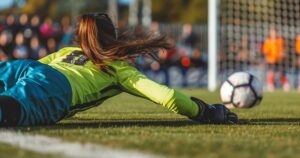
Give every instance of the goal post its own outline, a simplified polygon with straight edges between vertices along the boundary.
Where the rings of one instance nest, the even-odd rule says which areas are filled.
[[[218,85],[217,77],[218,71],[218,49],[217,51],[218,45],[218,4],[219,0],[209,0],[208,5],[208,51],[208,87],[209,91],[214,91],[217,89]]]

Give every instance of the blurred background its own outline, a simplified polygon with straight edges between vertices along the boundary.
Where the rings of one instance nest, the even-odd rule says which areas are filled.
[[[136,60],[136,66],[154,81],[174,87],[208,87],[209,64],[211,56],[208,52],[209,31],[208,22],[210,18],[215,18],[209,16],[209,0],[87,0],[1,0],[0,7],[0,61],[23,59],[31,59],[36,60],[54,52],[63,47],[76,45],[73,34],[77,16],[83,13],[98,12],[109,12],[120,34],[126,30],[132,30],[137,37],[143,34],[151,32],[157,35],[167,34],[170,42],[175,47],[166,53],[158,52],[159,61],[155,61],[145,57],[141,57]],[[282,89],[286,91],[295,90],[300,90],[299,70],[300,66],[300,0],[214,0],[215,4],[211,13],[216,13],[215,31],[217,36],[216,43],[216,61],[213,65],[216,70],[216,84],[220,85],[231,73],[238,71],[247,71],[257,76],[264,84],[265,89],[271,91],[278,89]]]

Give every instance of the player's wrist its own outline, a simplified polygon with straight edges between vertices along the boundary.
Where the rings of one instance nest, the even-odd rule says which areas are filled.
[[[193,97],[191,97],[191,100],[196,103],[196,106],[197,104],[199,111],[198,109],[198,113],[197,115],[193,117],[188,117],[191,119],[198,122],[209,123],[209,109],[208,111],[209,106],[208,104],[201,100],[197,98]]]

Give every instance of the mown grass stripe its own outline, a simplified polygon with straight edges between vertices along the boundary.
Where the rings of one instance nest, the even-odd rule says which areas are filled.
[[[57,154],[63,157],[82,158],[108,158],[106,157],[113,158],[127,158],[125,157],[132,158],[156,158],[160,156],[158,156],[147,154],[135,151],[128,151],[117,149],[113,149],[106,147],[98,145],[92,144],[83,144],[76,142],[68,142],[55,138],[39,135],[35,135],[25,134],[21,132],[18,132],[6,130],[0,130],[0,142],[8,144],[36,152],[44,154]]]

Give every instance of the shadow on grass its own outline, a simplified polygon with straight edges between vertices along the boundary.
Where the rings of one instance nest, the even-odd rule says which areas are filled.
[[[140,120],[138,119],[101,119],[97,120],[93,119],[76,119],[79,121],[71,122],[64,122],[54,125],[48,127],[53,128],[64,128],[66,129],[71,128],[69,129],[76,128],[106,128],[117,127],[115,128],[122,127],[131,127],[135,126],[142,127],[176,127],[193,126],[210,125],[208,124],[203,123],[199,123],[189,120],[154,120],[149,118],[149,119]],[[280,125],[287,124],[285,125],[294,124],[299,124],[300,126],[300,118],[269,118],[267,119],[240,119],[238,123],[238,124],[224,124],[226,125]],[[223,124],[214,124],[214,126],[223,125],[225,125]]]
[[[137,127],[175,127],[196,126],[210,125],[212,124],[207,124],[194,122],[186,119],[178,120],[171,119],[167,120],[155,120],[150,118],[141,120],[139,119],[96,119],[78,118],[72,119],[72,118],[57,124],[41,126],[36,126],[30,127],[30,130],[39,130],[40,128],[47,129],[71,129],[94,128],[115,128],[132,127],[136,126]],[[293,124],[300,125],[300,118],[269,118],[265,119],[240,119],[238,124],[225,124],[225,126],[231,125],[235,126],[248,125],[289,125]],[[27,127],[18,127],[13,129],[27,130]],[[214,127],[219,125],[224,126],[224,124],[213,124]]]
[[[95,128],[114,128],[135,127],[181,127],[186,126],[199,125],[199,123],[193,122],[188,120],[178,121],[175,120],[171,121],[159,121],[139,120],[129,120],[125,119],[123,120],[99,120],[83,121],[63,122],[52,125],[31,126],[29,127],[3,127],[2,129],[18,130],[25,131],[29,130],[31,131],[43,129],[49,130],[64,129],[62,130],[74,129]]]
[[[252,125],[250,124],[258,125],[262,124],[265,125],[270,124],[274,125],[279,124],[277,125],[288,124],[296,124],[294,123],[300,124],[300,118],[265,118],[263,119],[240,119],[238,124],[243,125],[243,124]]]
[[[198,123],[187,120],[177,121],[179,120],[156,121],[158,120],[153,121],[149,120],[129,120],[125,119],[127,120],[102,120],[100,121],[94,120],[90,122],[65,122],[50,126],[48,127],[53,128],[64,128],[66,129],[71,128],[69,129],[76,128],[106,128],[117,127],[115,128],[122,127],[131,127],[135,126],[140,127],[159,127],[157,126],[163,127],[161,126],[170,127],[179,127],[186,126],[197,125]]]

